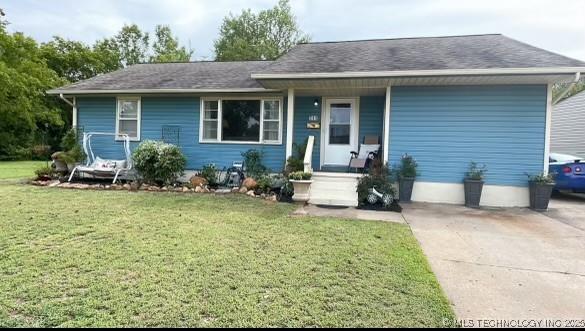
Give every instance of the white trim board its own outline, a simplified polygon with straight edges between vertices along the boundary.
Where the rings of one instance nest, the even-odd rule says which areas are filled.
[[[413,189],[412,200],[419,202],[458,204],[460,205],[465,203],[464,190],[464,185],[456,183],[447,183],[423,182],[415,181]],[[528,187],[507,186],[493,185],[484,185],[480,205],[491,207],[529,207],[529,191]]]

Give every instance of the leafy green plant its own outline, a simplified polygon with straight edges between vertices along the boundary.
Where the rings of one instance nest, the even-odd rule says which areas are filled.
[[[35,169],[35,174],[37,177],[37,179],[50,178],[54,177],[55,175],[55,170],[51,167],[44,166],[36,170]]]
[[[75,128],[72,128],[64,135],[61,141],[61,146],[64,151],[53,153],[52,158],[62,161],[68,164],[73,164],[77,162],[81,162],[86,159],[86,155],[81,146],[77,137],[77,132]]]
[[[411,156],[407,154],[404,154],[401,158],[400,164],[398,168],[398,174],[399,178],[415,178],[418,174],[418,173],[417,169],[418,165],[415,159]]]
[[[550,173],[548,174],[542,173],[540,173],[535,175],[525,174],[529,177],[529,182],[531,182],[539,184],[554,184],[555,182],[554,174]]]
[[[268,173],[268,169],[262,164],[263,152],[255,149],[251,149],[241,154],[244,158],[244,163],[247,177],[251,177],[257,180],[258,179],[264,176]]]
[[[219,185],[219,181],[218,177],[219,171],[215,165],[213,164],[208,164],[210,165],[205,165],[201,171],[200,176],[206,179],[210,187],[216,187]]]
[[[392,183],[393,182],[391,168],[386,164],[385,164],[380,160],[374,160],[367,174],[363,176],[359,179],[357,188],[358,198],[358,202],[361,206],[366,204],[370,189],[375,187],[377,191],[389,194],[394,198],[396,197],[396,191]]]
[[[134,166],[138,172],[146,182],[159,185],[170,184],[177,180],[183,174],[186,163],[186,159],[179,147],[161,142],[149,140],[144,140],[134,151],[132,158],[134,162]]]
[[[484,164],[480,166],[475,162],[471,160],[469,167],[469,169],[465,176],[466,176],[467,179],[476,180],[483,180],[487,171],[487,166]]]
[[[296,171],[298,172],[293,172],[289,174],[288,178],[290,179],[288,180],[310,180],[312,177],[312,173],[300,171]]]
[[[273,178],[269,176],[263,176],[257,179],[256,178],[257,185],[257,189],[265,193],[269,193],[272,188],[273,182]]]
[[[288,158],[284,172],[285,176],[293,172],[302,171],[304,170],[304,160],[306,149],[308,142],[308,138],[306,138],[302,144],[293,143],[293,155]]]

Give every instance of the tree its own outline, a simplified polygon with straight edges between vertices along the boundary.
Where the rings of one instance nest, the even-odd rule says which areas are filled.
[[[57,100],[46,95],[44,91],[64,84],[64,80],[48,67],[39,50],[38,44],[31,38],[25,36],[19,32],[11,34],[7,33],[4,25],[0,25],[0,159],[14,157],[19,155],[26,156],[25,151],[30,148],[35,141],[35,132],[48,128],[51,133],[49,137],[57,137],[57,145],[60,138],[58,134],[65,124],[62,115],[62,111]]]
[[[188,62],[193,54],[193,50],[191,49],[187,50],[184,46],[180,48],[178,38],[174,37],[169,26],[165,25],[157,25],[155,29],[155,40],[152,46],[154,55],[150,57],[150,62]]]
[[[238,16],[230,15],[224,19],[220,31],[220,37],[214,43],[216,60],[221,61],[254,60],[271,60],[275,59],[299,43],[310,41],[310,37],[301,31],[293,14],[288,0],[279,0],[278,4],[271,9],[263,10],[256,15],[249,9],[245,10]]]
[[[74,82],[90,78],[103,73],[111,72],[120,68],[119,52],[110,48],[100,48],[98,43],[93,48],[81,42],[76,41],[66,40],[60,37],[53,37],[53,40],[41,46],[41,55],[46,61],[49,67],[55,71],[60,77],[64,77],[70,82]]]
[[[140,28],[135,24],[130,25],[124,25],[117,35],[110,39],[104,40],[98,43],[100,49],[119,53],[120,66],[125,66],[147,62],[148,58],[149,44],[149,34],[140,30]]]
[[[585,78],[583,78],[572,87],[570,89],[558,102],[570,97],[585,90]],[[555,100],[558,95],[572,83],[558,83],[553,86],[553,100]]]

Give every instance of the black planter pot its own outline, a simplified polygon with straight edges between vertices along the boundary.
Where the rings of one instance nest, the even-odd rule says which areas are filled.
[[[399,201],[402,203],[407,203],[411,202],[411,198],[413,189],[413,185],[415,180],[415,178],[411,177],[403,177],[405,178],[400,178],[399,183]]]
[[[547,184],[535,182],[529,182],[530,202],[530,209],[537,211],[548,211],[548,206],[550,199],[554,186],[554,184],[552,183]]]
[[[484,182],[482,180],[466,179],[464,181],[465,203],[465,207],[475,208],[479,208],[481,199],[482,190]]]

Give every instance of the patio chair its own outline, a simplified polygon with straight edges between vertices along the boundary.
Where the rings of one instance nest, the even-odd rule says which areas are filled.
[[[349,173],[353,167],[357,173],[360,169],[363,173],[369,168],[372,160],[378,157],[380,150],[381,145],[379,136],[364,136],[363,142],[359,148],[359,152],[351,151],[350,161],[348,167],[348,171]]]

